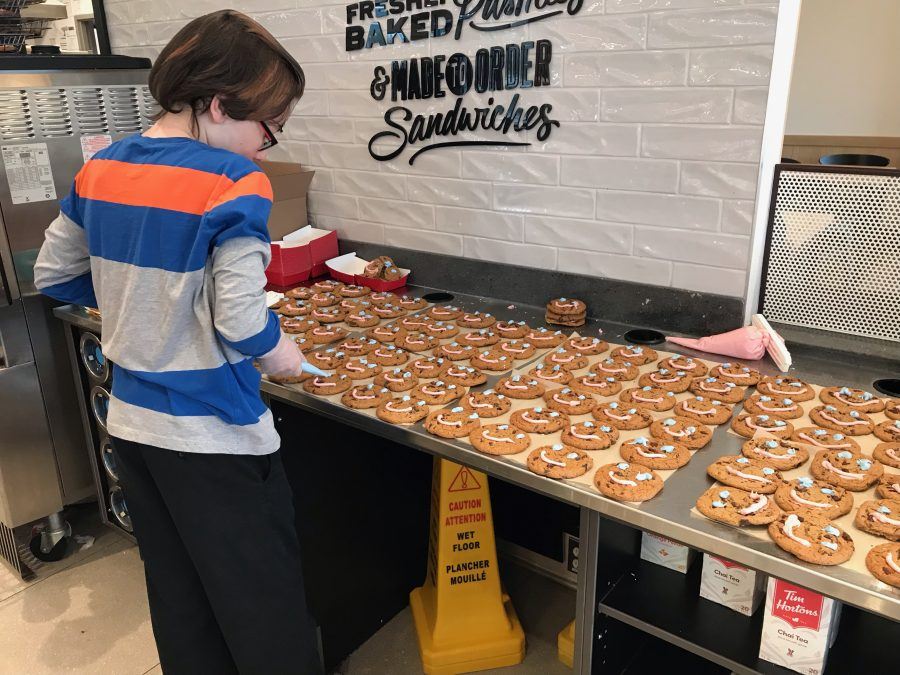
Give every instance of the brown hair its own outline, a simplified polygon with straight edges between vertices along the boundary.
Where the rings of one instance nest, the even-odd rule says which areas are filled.
[[[220,10],[192,20],[180,30],[164,48],[154,64],[149,77],[150,92],[161,107],[157,119],[167,112],[177,113],[189,106],[196,125],[196,116],[207,111],[214,97],[218,95],[225,113],[233,119],[261,121],[276,120],[299,99],[304,91],[305,79],[301,66],[265,28],[244,14],[233,10]]]

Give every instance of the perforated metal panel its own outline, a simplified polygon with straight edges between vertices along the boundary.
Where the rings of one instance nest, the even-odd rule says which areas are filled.
[[[0,93],[0,137],[3,141],[24,140],[31,140],[34,136],[34,131],[27,94],[26,90],[14,89],[2,89]]]
[[[858,172],[851,169],[836,172],[797,169],[780,171],[777,176],[763,292],[763,311],[770,320],[784,323],[900,342],[900,171]]]

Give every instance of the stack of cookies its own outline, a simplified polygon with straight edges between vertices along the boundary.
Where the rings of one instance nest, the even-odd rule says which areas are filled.
[[[586,318],[586,305],[583,301],[575,299],[559,298],[547,302],[545,320],[547,324],[559,325],[569,327],[576,327],[584,325]]]
[[[399,279],[404,275],[400,269],[389,256],[379,256],[368,263],[365,267],[363,275],[369,278],[374,278],[392,281]]]

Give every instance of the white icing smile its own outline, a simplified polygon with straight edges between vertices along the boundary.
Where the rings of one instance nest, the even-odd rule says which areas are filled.
[[[644,397],[637,394],[633,394],[632,397],[635,400],[654,403],[660,403],[665,399],[662,397]]]
[[[656,373],[650,375],[650,379],[655,382],[662,383],[673,383],[679,381],[681,378],[676,377],[672,378],[659,377]]]
[[[352,399],[361,400],[370,400],[376,398],[376,395],[359,395],[355,390],[351,392]]]
[[[637,482],[630,480],[617,478],[614,473],[614,471],[609,471],[608,474],[611,480],[616,483],[627,486],[637,486]]]
[[[831,422],[840,426],[850,427],[855,426],[859,424],[864,424],[864,422],[855,420],[851,422],[845,422],[838,420],[831,416],[826,412],[820,413],[823,418]]]
[[[870,514],[870,518],[879,522],[896,527],[900,526],[900,520],[894,519],[887,516],[879,512],[875,511]]]
[[[721,387],[716,387],[704,382],[700,384],[700,388],[704,390],[713,392],[722,393],[728,392],[730,388],[725,386]]]
[[[554,394],[552,398],[558,403],[572,407],[578,406],[582,402],[575,400],[577,401],[567,401],[559,399],[558,395]]]
[[[796,515],[792,514],[787,518],[783,528],[784,534],[794,541],[806,547],[810,547],[811,545],[809,541],[794,534],[794,529],[800,525],[801,523],[799,519]]]
[[[451,420],[449,421],[444,418],[443,414],[437,414],[436,420],[440,423],[448,426],[459,427],[463,427],[463,421],[455,421]]]
[[[782,407],[771,407],[767,406],[764,402],[758,402],[758,407],[769,412],[786,412],[791,411],[796,409],[796,406]]]
[[[806,433],[801,433],[799,436],[810,443],[819,447],[830,449],[843,448],[848,448],[853,446],[849,443],[839,444],[828,444],[822,443],[813,437],[808,436]]]
[[[393,412],[399,412],[403,413],[412,411],[414,407],[409,406],[402,408],[397,408],[393,406],[392,402],[388,402],[385,406],[385,408]]]
[[[716,411],[714,410],[698,410],[691,407],[686,402],[683,406],[684,410],[695,414],[702,415],[714,415]]]
[[[567,463],[557,461],[550,458],[546,455],[546,451],[541,451],[540,458],[547,463],[553,465],[561,467],[565,467]]]
[[[772,482],[767,478],[746,473],[740,471],[731,466],[727,466],[726,471],[731,474],[739,477],[743,479],[752,481],[761,482],[767,484]]]
[[[575,437],[580,439],[587,440],[600,440],[599,436],[592,434],[580,434],[575,431],[577,427],[573,425],[570,429],[570,434]]]
[[[756,496],[756,501],[749,506],[739,510],[739,513],[743,515],[750,515],[766,507],[768,503],[768,498],[764,495],[758,495],[755,493],[751,493],[751,497]]]
[[[522,414],[522,419],[531,423],[536,424],[546,424],[550,422],[548,420],[536,419],[531,418],[527,412]]]
[[[816,508],[829,508],[831,505],[827,503],[818,502],[809,500],[803,498],[792,488],[790,492],[791,498],[798,503],[808,506]]]
[[[513,439],[505,437],[494,437],[486,430],[482,432],[482,437],[488,440],[496,442],[509,443],[514,443]]]
[[[865,474],[849,472],[840,469],[832,465],[828,459],[822,461],[822,466],[831,471],[849,480],[865,480]]]
[[[335,383],[321,381],[317,376],[313,382],[314,387],[315,386],[322,387],[331,387],[335,386]]]
[[[637,453],[644,457],[651,458],[665,458],[667,455],[664,453],[655,453],[646,451],[639,445],[635,445]]]
[[[893,552],[888,552],[886,557],[886,561],[888,564],[896,573],[900,574],[900,567],[897,563],[893,558]]]

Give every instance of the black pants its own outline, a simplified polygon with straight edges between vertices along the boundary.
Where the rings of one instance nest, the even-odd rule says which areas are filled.
[[[163,671],[168,675],[280,674],[316,674],[321,672],[314,625],[307,611],[291,492],[279,453],[261,456],[183,453],[114,438],[122,484],[144,564],[152,625]]]

